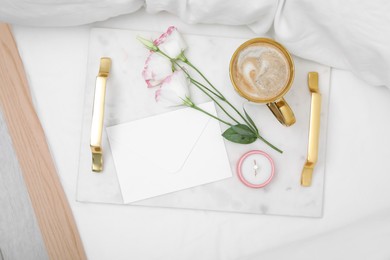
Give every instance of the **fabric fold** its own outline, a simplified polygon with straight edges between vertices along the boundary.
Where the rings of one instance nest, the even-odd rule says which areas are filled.
[[[243,2],[231,0],[188,0],[184,1],[174,0],[117,0],[113,1],[101,0],[89,1],[75,0],[69,3],[62,0],[50,1],[50,4],[42,0],[29,1],[17,0],[12,1],[0,0],[0,20],[10,23],[39,26],[69,26],[85,24],[103,20],[120,15],[135,12],[144,6],[148,13],[168,12],[180,17],[184,22],[191,23],[237,25],[246,25],[257,34],[263,35],[273,30],[276,39],[287,47],[294,55],[337,68],[349,70],[362,79],[372,85],[390,87],[390,47],[390,15],[390,4],[387,0],[359,1],[345,1],[341,2],[336,0],[322,1],[300,0],[250,0]]]

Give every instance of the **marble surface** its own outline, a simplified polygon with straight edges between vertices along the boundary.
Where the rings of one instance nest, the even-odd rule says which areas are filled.
[[[330,83],[330,68],[319,64],[294,57],[296,72],[294,83],[286,98],[296,115],[297,123],[289,128],[280,125],[264,104],[250,103],[238,96],[231,85],[228,73],[228,67],[231,55],[237,47],[247,39],[203,36],[186,34],[185,39],[188,43],[187,55],[192,64],[197,64],[211,81],[238,107],[243,104],[258,125],[262,135],[284,151],[281,155],[259,141],[249,145],[241,145],[225,142],[233,174],[233,178],[137,202],[130,205],[135,205],[197,209],[263,214],[315,217],[322,217],[323,186],[325,167],[326,133]],[[90,37],[83,121],[83,131],[81,140],[77,200],[81,201],[122,204],[123,202],[109,145],[105,132],[103,138],[105,168],[102,174],[94,174],[90,169],[91,156],[89,146],[90,125],[94,88],[100,57],[107,56],[112,58],[113,65],[107,88],[106,103],[105,126],[110,126],[168,111],[154,102],[153,92],[145,87],[141,74],[148,52],[136,39],[137,34],[147,38],[156,38],[160,33],[137,31],[94,28],[91,32]],[[307,87],[307,75],[308,71],[318,71],[320,76],[320,88],[323,98],[321,121],[321,132],[319,162],[315,170],[312,187],[307,188],[300,187],[300,176],[306,157],[310,104],[310,94]],[[264,189],[250,189],[241,183],[236,174],[236,165],[240,156],[252,149],[264,150],[275,160],[276,174],[274,180]],[[207,100],[195,90],[191,89],[195,101],[199,103]]]

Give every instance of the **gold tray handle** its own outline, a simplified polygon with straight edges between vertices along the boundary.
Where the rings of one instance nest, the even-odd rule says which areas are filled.
[[[312,180],[313,171],[318,159],[319,138],[320,128],[321,106],[322,97],[319,92],[318,81],[318,72],[308,72],[308,84],[312,99],[311,100],[311,109],[310,120],[309,133],[308,152],[307,159],[302,171],[301,178],[301,185],[305,187],[311,186]]]
[[[103,169],[103,161],[102,138],[104,115],[105,99],[107,78],[108,78],[111,66],[111,59],[107,57],[102,57],[100,60],[100,66],[98,75],[96,79],[95,93],[94,98],[92,118],[91,131],[91,135],[90,146],[92,154],[92,172],[101,172]]]

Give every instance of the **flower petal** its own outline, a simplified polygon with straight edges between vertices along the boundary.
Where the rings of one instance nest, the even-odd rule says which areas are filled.
[[[189,97],[190,93],[188,88],[189,84],[189,80],[183,71],[175,71],[172,75],[168,76],[163,82],[160,88],[156,91],[155,96],[156,101],[165,106],[174,106],[183,105],[185,100]]]
[[[184,40],[181,35],[178,31],[176,27],[172,26],[170,26],[165,33],[164,33],[157,39],[153,42],[159,49],[170,57],[173,58],[177,58],[187,47],[187,46]]]
[[[172,74],[172,66],[170,61],[166,58],[157,53],[153,52],[151,52],[145,62],[145,66],[142,72],[142,75],[148,87],[152,87],[160,85],[166,77]]]
[[[153,43],[155,46],[159,46],[161,44],[165,41],[167,37],[171,35],[173,31],[177,30],[178,29],[174,26],[169,26],[171,27],[168,27],[167,31],[162,34],[161,34],[159,38],[154,40]]]

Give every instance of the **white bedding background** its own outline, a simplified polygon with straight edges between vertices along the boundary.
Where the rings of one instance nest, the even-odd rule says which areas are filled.
[[[147,12],[154,13],[165,11],[178,15],[183,21],[190,23],[222,24],[229,25],[248,25],[256,34],[263,34],[273,29],[277,40],[284,44],[292,53],[298,56],[334,67],[349,70],[372,85],[385,85],[390,87],[390,0],[329,0],[323,1],[317,0],[247,0],[243,1],[231,0],[145,0],[96,0],[92,1],[76,0],[35,0],[31,1],[19,0],[0,0],[0,19],[15,24],[41,26],[63,26],[80,25],[103,20],[123,14],[131,13],[145,6]]]
[[[37,110],[46,133],[63,184],[74,213],[89,259],[309,259],[390,259],[390,187],[389,146],[390,120],[387,115],[390,108],[390,95],[388,90],[370,88],[366,86],[390,86],[390,1],[382,0],[360,1],[337,1],[291,0],[287,1],[177,0],[148,1],[126,0],[103,1],[61,0],[9,1],[0,0],[0,20],[19,25],[12,27],[29,79]],[[67,26],[85,24],[136,11],[143,6],[147,9],[133,15],[107,21],[99,26],[160,30],[173,23],[189,33],[196,33],[243,36],[270,33],[296,55],[338,68],[350,70],[365,83],[349,73],[338,70],[333,71],[330,108],[324,219],[318,219],[254,216],[247,215],[87,204],[74,202],[77,167],[77,157],[83,100],[82,95],[84,89],[87,46],[89,25],[69,28],[33,28],[25,26]],[[243,26],[188,25],[164,14],[152,15],[166,10],[188,23],[198,23],[236,25],[248,25],[252,32]]]

